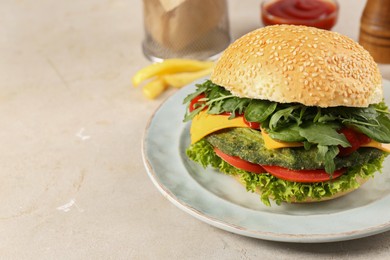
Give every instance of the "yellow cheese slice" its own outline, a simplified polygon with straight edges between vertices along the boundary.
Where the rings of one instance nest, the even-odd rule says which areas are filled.
[[[195,143],[200,140],[204,137],[216,131],[228,128],[239,127],[243,127],[247,128],[249,127],[244,121],[242,117],[237,117],[233,119],[229,119],[229,116],[223,115],[213,115],[209,114],[205,111],[201,111],[198,115],[196,115],[192,121],[190,132],[191,136],[191,144]],[[268,149],[275,149],[293,147],[299,147],[304,145],[300,142],[283,142],[272,139],[263,129],[261,133],[264,140],[265,146]],[[390,144],[379,143],[379,142],[372,140],[371,142],[361,146],[364,147],[370,147],[379,149],[386,152],[390,153]]]
[[[361,146],[364,147],[370,147],[379,149],[385,152],[386,152],[390,153],[390,144],[388,143],[380,143],[376,141],[372,140],[370,142],[364,145]]]
[[[282,142],[271,138],[268,133],[266,133],[262,128],[261,132],[264,142],[265,147],[268,149],[275,149],[291,147],[299,147],[303,146],[303,143],[301,142]]]
[[[202,111],[194,117],[192,121],[190,132],[191,136],[191,142],[192,144],[198,141],[209,134],[217,131],[223,129],[237,127],[248,127],[248,125],[243,121],[242,117],[237,117],[229,120],[229,116],[223,115],[215,115],[207,114],[206,111]]]

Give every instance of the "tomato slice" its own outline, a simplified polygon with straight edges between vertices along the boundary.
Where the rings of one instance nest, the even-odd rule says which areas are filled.
[[[346,172],[346,169],[336,170],[333,174],[329,174],[325,172],[326,171],[321,169],[317,170],[293,170],[278,166],[261,165],[252,163],[244,160],[236,156],[232,156],[224,153],[219,149],[214,147],[215,153],[222,159],[231,165],[237,168],[250,172],[258,174],[267,172],[272,175],[280,179],[295,182],[307,183],[311,183],[327,181],[334,179],[340,176]]]
[[[339,155],[342,156],[346,156],[357,150],[361,145],[369,143],[371,140],[369,137],[362,133],[357,132],[350,128],[343,128],[339,130],[339,133],[345,134],[344,135],[351,145],[350,147],[343,147],[339,146]]]
[[[265,171],[261,165],[248,162],[236,156],[232,156],[224,153],[220,150],[218,148],[214,148],[215,153],[222,159],[228,163],[235,167],[249,172],[256,173],[265,173]]]
[[[260,128],[260,123],[256,122],[250,122],[246,120],[244,116],[243,117],[244,122],[250,127],[250,128],[259,130]]]
[[[189,106],[189,112],[191,112],[198,108],[199,107],[206,102],[202,101],[199,100],[205,98],[205,94],[199,94],[199,95],[192,99]]]
[[[293,170],[277,166],[269,166],[263,165],[263,168],[269,173],[278,178],[289,181],[295,182],[310,183],[328,181],[336,178],[340,176],[347,171],[344,169],[337,170],[331,174],[326,173],[325,170]]]

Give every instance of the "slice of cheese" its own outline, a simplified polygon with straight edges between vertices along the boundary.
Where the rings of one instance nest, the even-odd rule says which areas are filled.
[[[213,115],[209,114],[205,111],[201,111],[198,115],[196,115],[192,121],[190,132],[191,134],[191,144],[195,143],[200,140],[204,137],[210,134],[219,130],[236,127],[243,127],[248,128],[250,127],[246,124],[241,116],[229,120],[229,116],[223,115]],[[272,139],[265,131],[261,131],[262,136],[264,140],[265,146],[268,149],[274,149],[294,147],[300,147],[304,144],[300,142],[283,142]],[[386,152],[390,153],[390,144],[379,143],[379,142],[372,140],[371,142],[361,146],[364,147],[370,147],[379,149]]]
[[[223,115],[213,115],[209,114],[208,115],[206,111],[202,111],[193,118],[190,131],[191,135],[191,142],[192,144],[198,141],[209,134],[223,129],[237,127],[249,127],[244,121],[242,117],[237,117],[229,120],[229,116]]]
[[[390,144],[388,143],[380,143],[376,141],[372,140],[368,143],[361,146],[364,147],[370,147],[379,149],[385,152],[386,152],[390,153]]]
[[[303,146],[303,143],[301,142],[282,142],[271,138],[268,133],[266,133],[262,128],[261,132],[264,142],[266,148],[269,149],[275,149],[291,147],[299,147]]]

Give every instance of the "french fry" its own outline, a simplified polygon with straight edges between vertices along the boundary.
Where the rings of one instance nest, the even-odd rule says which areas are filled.
[[[176,88],[180,88],[202,77],[204,77],[210,74],[212,70],[212,67],[206,69],[194,72],[185,72],[173,74],[163,75],[162,77],[165,82],[170,86]]]
[[[139,84],[148,79],[166,74],[171,74],[183,72],[192,72],[206,69],[212,67],[214,64],[214,62],[208,61],[200,61],[188,59],[168,59],[160,63],[155,63],[141,69],[133,76],[132,80],[133,86],[137,87]]]
[[[158,78],[154,80],[149,82],[143,86],[143,93],[146,97],[150,99],[154,99],[160,95],[168,86],[162,78]]]

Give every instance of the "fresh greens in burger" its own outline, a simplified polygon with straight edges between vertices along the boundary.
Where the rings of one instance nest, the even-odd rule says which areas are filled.
[[[304,142],[306,148],[314,146],[317,146],[319,156],[324,160],[326,172],[331,173],[335,170],[334,160],[339,151],[339,146],[349,148],[350,144],[344,135],[337,132],[343,127],[350,127],[355,128],[374,140],[385,143],[390,143],[390,122],[388,108],[384,102],[372,105],[366,108],[350,107],[332,107],[328,108],[312,107],[305,106],[301,104],[287,104],[274,102],[267,100],[262,100],[242,98],[233,95],[228,91],[222,87],[215,84],[208,80],[202,84],[198,84],[195,92],[189,95],[184,99],[184,103],[188,103],[197,96],[203,94],[205,97],[198,102],[195,110],[188,112],[185,116],[184,121],[188,121],[201,111],[206,108],[208,114],[217,114],[230,113],[230,119],[242,114],[248,122],[259,122],[262,128],[274,139],[286,142]]]
[[[367,108],[353,107],[332,107],[328,108],[314,107],[308,107],[301,104],[286,104],[264,100],[241,98],[233,95],[227,90],[207,80],[202,84],[197,84],[197,88],[195,92],[187,96],[182,103],[189,103],[192,99],[201,94],[205,94],[205,98],[199,102],[198,106],[194,111],[189,112],[185,115],[184,122],[190,121],[197,114],[205,108],[209,114],[216,114],[231,113],[230,119],[243,114],[248,122],[257,122],[262,123],[262,127],[268,131],[271,135],[275,133],[275,139],[288,142],[297,141],[302,141],[305,137],[296,135],[297,130],[294,126],[299,126],[304,123],[319,124],[328,124],[329,128],[344,125],[356,128],[378,142],[390,143],[390,123],[388,107],[384,102],[371,105]],[[276,137],[281,132],[286,134]],[[338,124],[332,126],[330,123]]]
[[[355,166],[351,167],[346,173],[331,182],[323,182],[309,183],[293,182],[287,181],[277,178],[270,174],[256,174],[236,168],[223,160],[215,154],[213,146],[203,138],[202,140],[190,146],[186,153],[189,158],[205,167],[210,166],[217,169],[221,172],[233,176],[239,176],[240,180],[245,184],[247,191],[255,192],[260,189],[261,191],[261,200],[265,205],[270,206],[270,200],[274,200],[279,205],[283,202],[304,201],[309,198],[319,200],[324,198],[333,196],[337,194],[348,190],[357,188],[359,184],[356,180],[357,177],[365,179],[373,177],[375,172],[380,171],[384,159],[386,155],[383,153],[377,158],[363,165]]]

